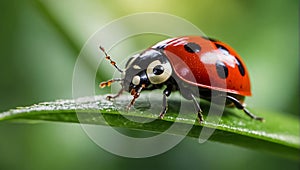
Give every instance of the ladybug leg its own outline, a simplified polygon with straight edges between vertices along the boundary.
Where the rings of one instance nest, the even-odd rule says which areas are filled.
[[[193,94],[191,94],[192,99],[196,110],[197,111],[197,115],[199,119],[199,123],[202,123],[203,119],[202,111],[198,102]]]
[[[111,86],[112,83],[117,82],[121,82],[124,80],[120,78],[115,78],[117,79],[112,79],[105,82],[101,82],[99,85],[100,88],[108,87]],[[114,99],[118,97],[123,93],[124,89],[123,86],[122,88],[116,95],[112,96],[107,96],[106,99],[109,100]],[[121,84],[122,86],[122,83]]]
[[[160,113],[159,118],[162,119],[167,111],[168,108],[167,97],[170,96],[172,90],[172,86],[166,86],[168,87],[164,90],[163,95],[162,111]]]
[[[132,89],[131,92],[130,92],[133,97],[133,99],[131,101],[128,105],[126,110],[127,110],[128,112],[131,107],[132,106],[133,106],[137,98],[139,97],[142,90],[145,86],[146,85],[143,85],[140,87],[136,90],[137,89]]]
[[[227,99],[232,102],[234,103],[232,104],[234,104],[236,108],[243,110],[247,115],[253,119],[261,121],[264,121],[264,118],[260,117],[258,117],[250,112],[250,111],[245,108],[245,105],[244,107],[242,103],[241,103],[235,98],[231,96],[226,96],[226,100]]]
[[[109,99],[109,101],[118,97],[123,93],[124,89],[122,88],[118,93],[112,96],[108,95],[106,98],[108,101]]]
[[[167,111],[168,107],[167,101],[167,97],[164,93],[163,95],[163,100],[162,107],[162,111],[160,113],[159,118],[162,119],[163,119],[164,116]]]
[[[114,79],[113,79],[103,82],[102,81],[99,85],[100,88],[108,87],[111,86],[112,83],[117,82],[121,82],[124,80],[120,78],[116,78]]]

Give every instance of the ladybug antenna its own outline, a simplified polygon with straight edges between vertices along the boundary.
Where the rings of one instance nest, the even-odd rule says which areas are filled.
[[[101,51],[105,54],[105,58],[110,61],[111,65],[112,65],[121,73],[123,73],[123,70],[122,70],[117,66],[115,61],[112,60],[110,56],[106,53],[105,49],[101,46],[99,47]]]

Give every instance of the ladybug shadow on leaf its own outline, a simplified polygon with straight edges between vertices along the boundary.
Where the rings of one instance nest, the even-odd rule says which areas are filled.
[[[248,117],[244,115],[244,113],[237,109],[233,107],[223,107],[218,105],[214,105],[210,102],[206,100],[200,99],[199,102],[205,118],[206,118],[211,110],[212,112],[213,113],[209,115],[212,116],[218,117],[217,116],[222,119],[233,119],[247,120]],[[194,109],[189,109],[186,113],[184,109],[184,107],[182,111],[181,109],[182,105],[191,104],[191,101],[179,99],[177,95],[173,98],[171,97],[168,101],[168,109],[167,113],[163,119],[164,120],[173,120],[173,121],[177,118],[195,119],[198,117],[195,113]],[[136,112],[140,112],[142,114],[150,113],[154,115],[155,118],[159,115],[162,105],[161,107],[161,102],[157,96],[155,100],[150,100],[147,98],[141,99],[137,101],[134,107],[134,111]],[[180,112],[185,112],[185,113],[180,114]]]

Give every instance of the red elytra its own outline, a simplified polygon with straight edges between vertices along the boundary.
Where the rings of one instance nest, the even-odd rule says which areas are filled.
[[[186,36],[169,39],[160,42],[150,48],[163,48],[163,50],[172,65],[174,72],[184,81],[197,86],[210,89],[236,94],[244,96],[251,96],[251,91],[249,75],[244,63],[241,57],[228,45],[223,42],[198,36]],[[223,62],[228,70],[228,74],[226,78],[222,78],[218,75],[216,67],[216,60]],[[196,43],[201,48],[195,52],[188,52],[184,46],[189,43]],[[224,52],[229,54],[221,54],[220,48]],[[211,54],[206,54],[211,52],[216,51]],[[186,63],[183,66],[182,62]],[[187,65],[188,69],[185,69]]]

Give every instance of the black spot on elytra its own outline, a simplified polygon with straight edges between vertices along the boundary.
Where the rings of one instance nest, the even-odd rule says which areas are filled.
[[[163,50],[165,49],[166,45],[167,44],[163,44],[158,46],[157,45],[156,49]]]
[[[241,75],[244,76],[245,74],[245,70],[242,64],[238,58],[236,58],[238,68]]]
[[[186,44],[185,43],[184,48],[185,50],[190,53],[196,53],[200,52],[201,48],[198,44],[193,42],[190,42]]]
[[[219,77],[223,79],[227,78],[228,76],[228,69],[226,65],[222,62],[221,61],[217,61],[216,64],[216,69]]]
[[[229,53],[230,53],[228,49],[222,45],[215,43],[215,45],[218,49],[226,51]]]

